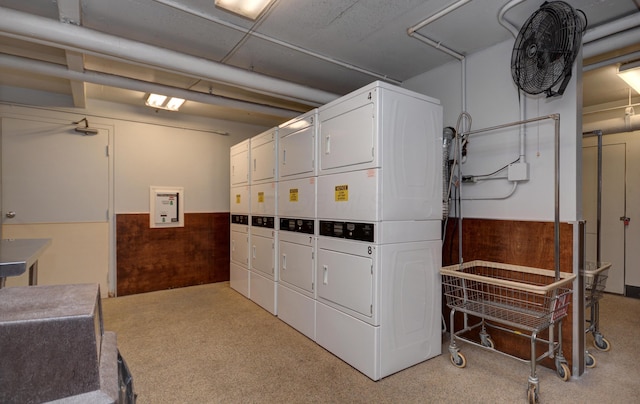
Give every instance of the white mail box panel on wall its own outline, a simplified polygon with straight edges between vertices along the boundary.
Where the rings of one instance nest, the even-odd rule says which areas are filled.
[[[316,136],[317,108],[307,113],[291,120],[281,125],[278,131],[279,141],[278,145],[279,167],[278,174],[280,180],[303,177],[313,176],[317,174],[316,155]]]

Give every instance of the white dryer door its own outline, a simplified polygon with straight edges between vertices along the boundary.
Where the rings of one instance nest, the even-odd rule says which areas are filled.
[[[367,317],[373,317],[373,260],[368,257],[322,249],[318,249],[317,284],[318,298],[325,300],[335,306],[354,311]]]
[[[304,290],[310,293],[313,293],[313,247],[311,246],[298,244],[281,240],[279,244],[280,262],[280,282],[288,284]]]

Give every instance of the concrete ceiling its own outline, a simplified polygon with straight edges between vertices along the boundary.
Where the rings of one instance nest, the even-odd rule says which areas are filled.
[[[147,93],[157,90],[184,96],[187,100],[180,113],[245,122],[270,127],[377,79],[397,84],[456,58],[407,34],[407,30],[453,4],[454,0],[277,0],[260,19],[254,22],[216,8],[212,0],[0,0],[0,86],[40,90],[67,96],[70,106],[84,107],[94,99],[141,106]],[[461,55],[468,55],[513,37],[498,21],[498,15],[505,4],[514,5],[503,16],[518,29],[543,1],[474,0],[460,3],[460,7],[416,31],[417,36],[429,39]],[[629,93],[625,84],[615,76],[616,65],[601,61],[610,58],[637,58],[638,45],[625,44],[623,49],[612,48],[586,59],[587,64],[600,62],[603,66],[584,73],[584,106],[592,109],[605,104],[628,102]],[[569,4],[585,12],[588,22],[588,32],[640,13],[640,0],[567,0]]]

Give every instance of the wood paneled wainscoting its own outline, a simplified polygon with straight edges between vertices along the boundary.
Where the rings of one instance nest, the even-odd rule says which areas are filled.
[[[462,219],[462,254],[464,261],[481,260],[553,270],[555,269],[555,257],[554,222],[478,219]],[[498,350],[523,358],[529,359],[531,350],[530,339],[490,328],[490,334]],[[574,224],[560,223],[560,267],[563,272],[573,272],[574,243],[573,236]],[[459,263],[459,230],[457,220],[451,218],[448,222],[445,241],[443,245],[443,266]],[[563,337],[563,352],[571,367],[572,359],[572,339],[573,322],[572,305],[568,310],[568,315],[563,321],[562,329]],[[456,313],[456,330],[462,329],[462,313]],[[443,300],[443,312],[449,328],[449,310]],[[540,364],[555,369],[555,365],[552,360],[546,359]],[[547,349],[546,344],[539,344],[536,349],[539,355]],[[469,333],[470,337],[479,341],[478,332],[474,329],[475,335]],[[546,331],[538,336],[547,339]],[[528,331],[523,334],[529,335]]]
[[[176,228],[149,228],[149,214],[118,214],[116,218],[117,295],[120,296],[229,280],[229,236],[230,232],[229,213],[185,213],[185,226]]]

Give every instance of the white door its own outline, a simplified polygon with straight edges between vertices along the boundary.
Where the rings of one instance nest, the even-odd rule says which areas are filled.
[[[4,215],[3,224],[102,222],[107,221],[107,212],[109,207],[108,134],[107,130],[100,130],[97,135],[84,135],[58,123],[33,121],[6,118],[2,119],[2,205],[6,213],[15,211],[15,216],[11,218]]]
[[[601,217],[601,261],[612,263],[605,290],[612,293],[623,294],[625,282],[625,223],[621,218],[626,216],[625,189],[626,167],[626,143],[604,145],[602,149],[602,194]],[[587,234],[586,241],[586,248],[587,260],[596,262],[597,242],[597,193],[598,187],[597,164],[597,146],[583,147],[583,208]]]
[[[110,259],[110,221],[109,214],[110,196],[109,130],[101,127],[96,135],[86,135],[76,132],[68,120],[41,118],[20,118],[4,117],[2,121],[2,211],[3,238],[51,238],[52,243],[39,260],[38,284],[85,283],[100,283],[103,296],[107,296]],[[21,279],[7,279],[7,284],[17,286],[25,284]]]

